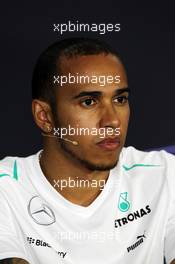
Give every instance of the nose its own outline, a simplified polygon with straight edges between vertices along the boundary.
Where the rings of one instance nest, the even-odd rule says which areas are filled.
[[[110,127],[116,129],[114,128],[119,128],[121,124],[120,117],[119,119],[119,114],[116,108],[112,105],[108,106],[105,106],[101,112],[101,116],[100,121],[99,123],[100,127]]]

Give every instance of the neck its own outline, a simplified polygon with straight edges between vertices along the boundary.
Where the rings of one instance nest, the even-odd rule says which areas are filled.
[[[43,172],[45,176],[52,186],[65,198],[71,202],[83,206],[87,206],[91,204],[95,200],[102,190],[107,180],[109,175],[109,171],[93,171],[89,170],[84,166],[77,161],[71,159],[65,156],[60,151],[56,150],[58,149],[52,148],[49,143],[48,146],[44,145],[44,149],[41,155],[40,160],[40,165]]]

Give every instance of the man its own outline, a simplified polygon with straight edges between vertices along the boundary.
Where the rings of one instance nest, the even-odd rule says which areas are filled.
[[[131,263],[138,264],[142,263],[147,264],[163,263],[165,255],[167,263],[175,263],[175,160],[174,156],[163,151],[146,153],[137,150],[132,147],[124,148],[127,131],[130,110],[128,100],[129,93],[127,77],[123,64],[117,54],[104,43],[97,40],[81,38],[63,40],[54,44],[42,53],[35,67],[32,82],[33,92],[32,111],[36,124],[41,130],[43,137],[43,150],[34,155],[25,158],[15,157],[7,157],[0,162],[0,255],[1,263],[26,263],[35,264],[62,263],[127,264]],[[83,130],[84,134],[78,133]]]

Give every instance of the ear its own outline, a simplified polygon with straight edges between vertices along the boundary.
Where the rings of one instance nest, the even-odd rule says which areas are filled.
[[[49,104],[43,101],[38,99],[34,99],[32,102],[32,112],[35,122],[39,128],[45,132],[51,132],[52,129],[54,125],[52,113],[51,108]]]

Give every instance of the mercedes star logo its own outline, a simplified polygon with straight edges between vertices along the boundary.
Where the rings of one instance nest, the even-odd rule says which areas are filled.
[[[34,221],[36,223],[40,225],[50,225],[56,222],[56,219],[54,213],[50,207],[44,203],[42,199],[38,196],[35,196],[31,198],[28,205],[28,212],[31,217]]]

